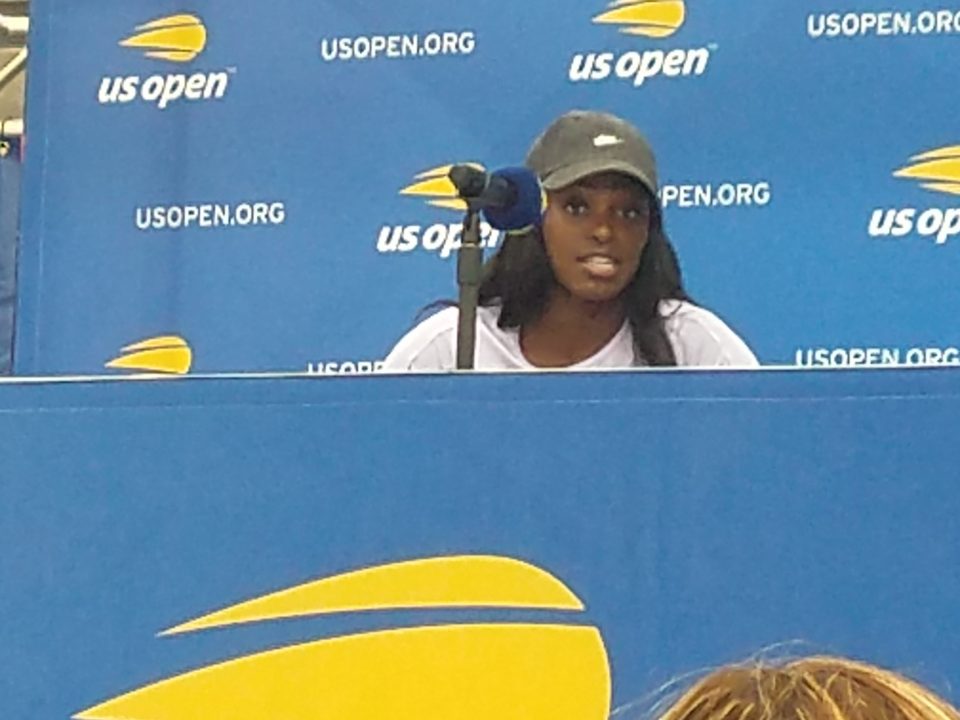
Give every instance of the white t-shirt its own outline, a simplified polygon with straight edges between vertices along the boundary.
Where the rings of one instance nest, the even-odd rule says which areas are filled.
[[[665,320],[665,331],[674,351],[678,366],[756,367],[758,362],[751,350],[726,324],[710,311],[685,301],[668,300],[660,302],[660,311]],[[383,372],[421,371],[426,372],[440,372],[456,370],[456,344],[458,321],[458,308],[450,307],[435,314],[417,325],[399,341],[384,362]],[[526,359],[521,349],[518,329],[500,329],[497,324],[501,308],[497,305],[478,308],[475,350],[475,370],[541,370]],[[565,368],[570,370],[631,368],[643,364],[635,361],[632,332],[626,321],[615,336],[593,356]]]

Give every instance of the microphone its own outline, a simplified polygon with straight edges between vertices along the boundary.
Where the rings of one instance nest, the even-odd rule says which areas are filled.
[[[539,225],[542,221],[543,193],[536,175],[527,168],[509,168],[490,173],[475,165],[455,165],[448,171],[448,177],[461,199],[467,202],[468,211],[464,219],[461,245],[458,251],[457,280],[459,288],[458,307],[458,324],[456,348],[456,369],[473,369],[475,360],[476,318],[483,273],[482,259],[483,249],[480,240],[479,212],[483,213],[490,226],[508,233],[522,234]]]
[[[508,232],[523,232],[541,224],[542,218],[543,195],[538,178],[532,171],[524,167],[506,168],[490,173],[471,165],[455,165],[450,170],[449,177],[461,197],[476,209],[481,210],[487,222],[496,229]]]

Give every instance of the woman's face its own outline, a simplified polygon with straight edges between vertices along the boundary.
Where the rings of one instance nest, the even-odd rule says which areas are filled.
[[[543,233],[545,247],[557,280],[572,296],[590,302],[604,302],[616,299],[635,276],[643,250],[648,242],[650,209],[646,194],[636,182],[618,173],[603,173],[590,176],[571,186],[548,193],[548,206],[544,216]]]

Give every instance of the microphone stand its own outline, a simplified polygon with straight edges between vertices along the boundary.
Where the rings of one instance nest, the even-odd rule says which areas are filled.
[[[459,316],[456,349],[456,368],[459,370],[475,368],[476,319],[482,273],[483,250],[480,243],[479,209],[472,200],[467,200],[467,210],[463,223],[461,245],[458,251],[457,268],[457,280],[459,288],[458,304]]]

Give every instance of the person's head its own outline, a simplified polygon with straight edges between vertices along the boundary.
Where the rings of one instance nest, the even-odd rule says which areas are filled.
[[[728,666],[716,670],[699,680],[659,716],[656,720],[960,720],[960,715],[954,707],[918,683],[896,673],[865,663],[837,657],[816,656],[773,663],[758,663]]]
[[[649,240],[655,201],[636,179],[618,172],[608,171],[585,176],[566,186],[547,191],[548,202],[543,217],[542,242],[557,285],[575,298],[594,303],[612,302],[620,299],[625,289],[637,276],[641,258]]]
[[[556,119],[535,141],[525,163],[537,174],[548,200],[541,227],[518,236],[508,236],[488,265],[480,299],[482,303],[501,302],[501,327],[521,327],[538,319],[558,291],[589,303],[612,303],[617,305],[631,324],[637,356],[650,365],[673,365],[676,361],[664,331],[658,303],[665,299],[686,299],[676,257],[662,226],[662,214],[657,195],[657,171],[653,153],[643,136],[629,122],[605,112],[571,111]]]

